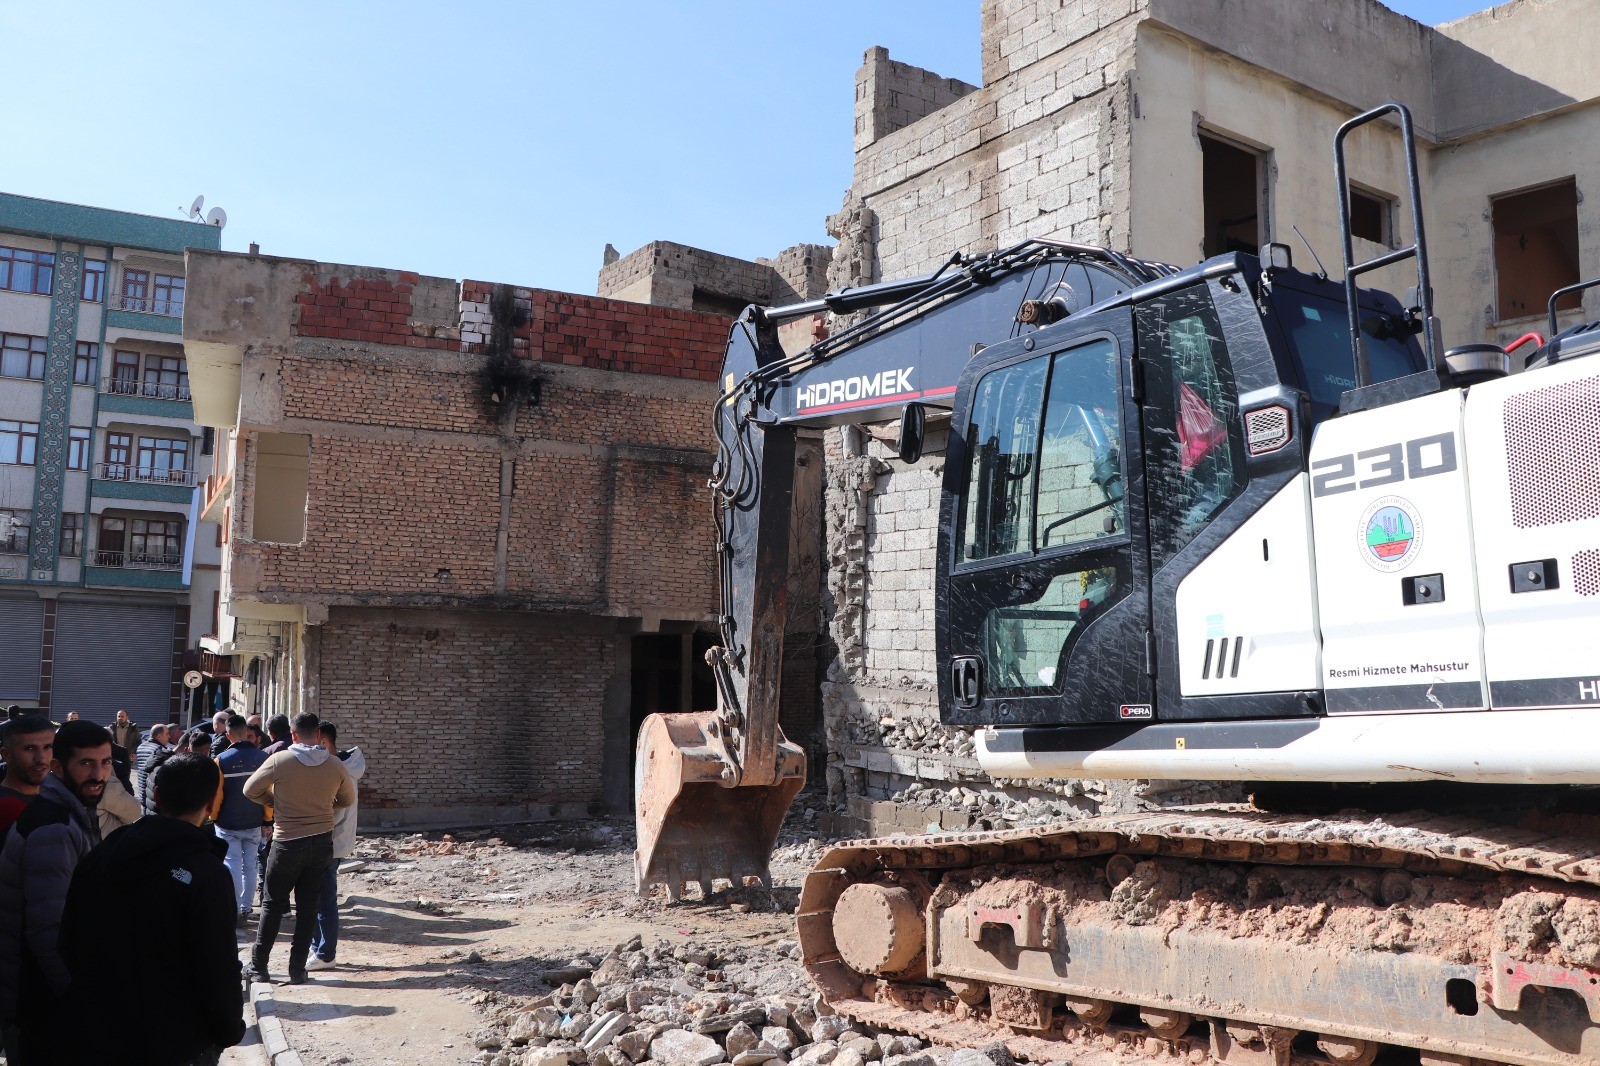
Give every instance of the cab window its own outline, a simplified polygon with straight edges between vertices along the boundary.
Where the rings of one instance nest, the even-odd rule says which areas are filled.
[[[1273,292],[1273,302],[1290,345],[1292,355],[1310,396],[1316,421],[1329,416],[1338,405],[1344,392],[1356,386],[1346,307],[1341,301],[1278,287]],[[1405,338],[1365,336],[1372,382],[1385,381],[1415,373],[1421,367]]]
[[[1200,530],[1245,484],[1243,446],[1236,391],[1228,348],[1207,288],[1202,282],[1140,304],[1135,311],[1136,334],[1147,387],[1145,423],[1147,493],[1150,501],[1151,562],[1158,568],[1192,540]]]

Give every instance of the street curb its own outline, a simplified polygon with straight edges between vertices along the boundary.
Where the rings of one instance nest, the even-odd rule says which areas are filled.
[[[272,984],[253,980],[250,985],[250,1000],[256,1016],[256,1024],[265,1058],[269,1066],[303,1066],[301,1058],[289,1045],[281,1023],[277,1016],[275,996]]]

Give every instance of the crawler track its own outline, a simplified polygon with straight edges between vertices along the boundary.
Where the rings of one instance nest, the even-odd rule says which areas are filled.
[[[1141,1055],[1233,1064],[1505,1063],[1520,1066],[1576,1066],[1600,1062],[1600,969],[1593,969],[1600,947],[1600,837],[1549,836],[1452,816],[1391,816],[1369,822],[1241,812],[1181,811],[1094,818],[1023,830],[844,843],[825,854],[805,880],[797,916],[806,967],[827,1000],[840,1014],[948,1044],[980,1045],[1002,1039],[1018,1057],[1094,1064]],[[836,903],[853,884],[916,890],[922,927],[901,927],[923,950],[913,963],[885,973],[858,970],[862,949],[838,940],[877,942],[888,935],[848,915],[836,922]]]

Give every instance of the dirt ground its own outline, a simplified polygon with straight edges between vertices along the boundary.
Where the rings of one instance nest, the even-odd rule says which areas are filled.
[[[659,946],[690,960],[709,952],[718,966],[761,973],[763,985],[802,998],[809,993],[793,947],[792,916],[801,877],[819,853],[821,843],[790,835],[773,858],[774,892],[748,889],[669,907],[663,901],[638,899],[632,890],[632,825],[620,820],[409,835],[364,836],[341,876],[341,928],[337,969],[315,972],[306,986],[275,985],[279,1016],[290,1044],[307,1064],[485,1063],[494,1057],[480,1048],[486,1028],[535,997],[574,980],[611,950],[638,936],[646,951]],[[271,960],[274,975],[284,970],[289,930],[287,925]]]

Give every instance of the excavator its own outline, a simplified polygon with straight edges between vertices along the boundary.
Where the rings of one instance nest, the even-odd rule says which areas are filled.
[[[1547,334],[1446,348],[1433,310],[1411,114],[1391,103],[1349,120],[1334,137],[1335,187],[1347,191],[1345,139],[1368,122],[1397,123],[1405,151],[1412,243],[1357,263],[1342,195],[1343,281],[1296,269],[1286,245],[1221,255],[1184,270],[1096,247],[1039,240],[951,261],[929,277],[848,289],[793,307],[747,309],[733,326],[714,417],[721,596],[717,710],[648,718],[638,743],[636,876],[640,889],[761,878],[807,759],[777,726],[795,443],[800,429],[899,420],[898,459],[918,460],[933,424],[949,419],[939,511],[935,590],[940,718],[973,730],[980,767],[997,778],[1236,782],[1250,801],[1104,814],[1035,827],[836,843],[803,880],[796,916],[805,966],[824,999],[839,1015],[951,1045],[1005,1044],[1017,1058],[1090,1064],[1140,1059],[1255,1064],[1578,1066],[1600,1056],[1600,496],[1600,348],[1600,321],[1559,329],[1557,308],[1600,279],[1553,293]],[[793,355],[778,343],[780,324],[824,311],[851,316],[849,326]],[[1407,299],[1357,285],[1364,274],[1411,260],[1418,279]]]

